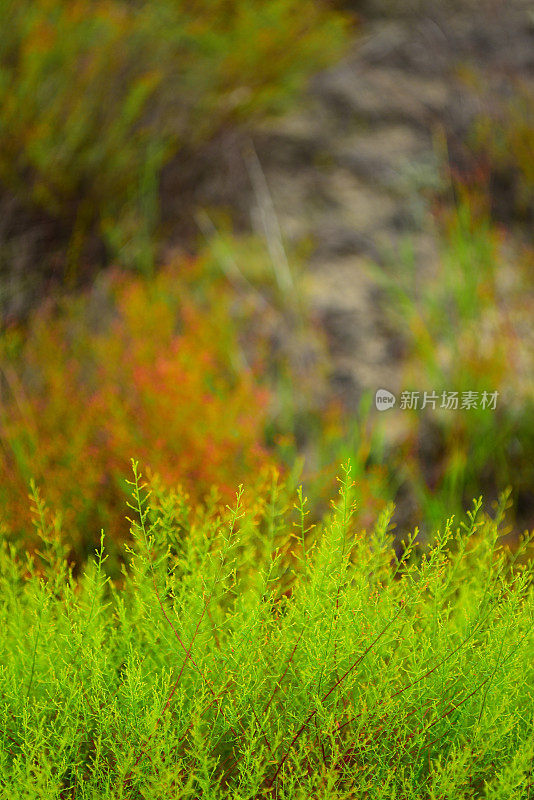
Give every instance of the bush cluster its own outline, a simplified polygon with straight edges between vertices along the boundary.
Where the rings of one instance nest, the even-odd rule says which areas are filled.
[[[145,269],[150,262],[141,243],[149,243],[157,217],[157,176],[163,164],[181,148],[193,155],[200,145],[219,133],[224,127],[282,109],[308,74],[328,63],[345,39],[345,20],[316,0],[109,0],[9,0],[0,4],[0,27],[3,32],[0,53],[0,186],[27,204],[39,207],[63,220],[71,234],[70,258],[74,260],[89,230],[103,234],[110,245]]]
[[[260,388],[251,368],[245,368],[220,282],[202,290],[202,262],[181,260],[149,281],[118,273],[105,275],[91,292],[66,302],[61,309],[46,307],[34,315],[27,330],[11,329],[1,338],[2,386],[0,470],[1,516],[12,532],[26,537],[31,528],[27,500],[29,482],[33,479],[44,491],[56,510],[62,514],[64,535],[80,558],[93,549],[98,529],[105,527],[110,543],[128,534],[122,511],[125,501],[123,475],[133,452],[168,486],[180,484],[191,494],[191,502],[201,501],[216,483],[220,498],[227,502],[240,475],[247,474],[251,483],[259,482],[266,466],[273,460],[263,447],[268,395]]]
[[[513,558],[499,543],[503,504],[493,520],[482,513],[479,500],[460,527],[447,520],[430,550],[418,550],[415,534],[409,536],[400,555],[393,550],[389,527],[391,507],[384,512],[371,537],[361,533],[353,523],[353,486],[350,465],[343,467],[338,498],[321,526],[309,529],[306,503],[300,490],[294,498],[275,477],[253,512],[242,507],[242,488],[223,514],[195,511],[180,492],[146,491],[135,463],[132,490],[132,535],[128,569],[119,583],[106,578],[104,543],[79,579],[72,578],[57,531],[47,525],[42,499],[34,494],[34,513],[44,544],[38,557],[24,558],[3,546],[0,559],[0,648],[4,656],[0,678],[0,785],[3,798],[147,798],[370,800],[491,799],[528,800],[532,786],[534,653],[534,562],[522,560],[529,542]]]

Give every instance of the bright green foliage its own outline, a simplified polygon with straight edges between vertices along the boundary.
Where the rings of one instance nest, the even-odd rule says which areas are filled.
[[[338,497],[322,526],[308,531],[305,499],[299,492],[294,502],[276,480],[254,513],[243,510],[241,488],[233,505],[222,515],[191,509],[182,495],[155,490],[149,497],[134,463],[132,547],[121,584],[106,580],[104,545],[76,581],[63,560],[57,532],[38,522],[45,542],[40,562],[29,561],[4,548],[1,557],[0,784],[3,798],[131,798],[325,799],[404,798],[411,800],[498,798],[527,800],[532,784],[534,682],[533,565],[502,550],[498,542],[502,509],[493,521],[482,514],[479,501],[459,529],[448,519],[430,551],[418,554],[412,535],[397,558],[388,529],[391,509],[384,513],[371,537],[359,533],[352,520],[354,489],[349,465],[343,469]],[[39,495],[33,494],[37,520],[46,518]]]
[[[24,202],[36,204],[67,223],[74,237],[70,247],[75,251],[86,233],[96,226],[116,249],[139,255],[146,227],[157,221],[157,173],[171,155],[184,147],[191,153],[229,124],[280,110],[309,73],[328,63],[344,41],[345,22],[325,6],[313,0],[144,0],[4,0],[0,5],[0,183]]]

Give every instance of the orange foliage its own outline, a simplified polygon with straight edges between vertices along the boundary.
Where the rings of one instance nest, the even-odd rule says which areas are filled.
[[[272,461],[263,445],[267,393],[259,388],[251,370],[239,366],[239,350],[221,287],[206,288],[198,298],[197,262],[167,268],[150,282],[116,273],[101,280],[96,289],[57,312],[47,307],[34,316],[25,335],[13,329],[1,342],[3,370],[0,466],[0,499],[7,528],[25,537],[31,529],[27,483],[33,476],[51,506],[62,510],[64,532],[78,557],[93,547],[101,528],[116,542],[127,534],[124,476],[130,473],[130,457],[138,458],[145,469],[158,474],[166,486],[182,485],[194,500],[200,500],[216,483],[222,500],[228,503],[240,481],[254,487]]]

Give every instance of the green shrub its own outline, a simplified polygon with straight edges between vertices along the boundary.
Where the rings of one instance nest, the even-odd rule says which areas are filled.
[[[396,557],[388,530],[391,508],[383,514],[371,538],[361,534],[352,522],[353,488],[349,465],[342,472],[338,499],[321,527],[308,531],[305,500],[299,492],[292,512],[290,495],[276,480],[253,512],[243,510],[241,488],[234,503],[222,516],[191,509],[182,495],[155,490],[149,498],[134,464],[132,546],[121,584],[107,581],[103,545],[78,581],[69,576],[57,531],[46,526],[42,500],[34,494],[35,515],[45,544],[39,561],[25,559],[3,547],[0,565],[0,649],[4,657],[0,677],[0,784],[3,798],[155,798],[324,799],[404,798],[408,800],[498,798],[527,800],[532,785],[534,653],[532,561],[521,564],[499,545],[501,510],[494,521],[480,513],[480,501],[457,530],[448,519],[429,551],[416,555],[414,537],[409,537],[402,556]]]

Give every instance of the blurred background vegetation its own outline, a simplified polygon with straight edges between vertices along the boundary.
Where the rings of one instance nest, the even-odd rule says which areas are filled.
[[[331,386],[331,345],[304,292],[309,253],[284,241],[274,213],[268,214],[264,239],[233,226],[221,208],[206,214],[197,188],[208,180],[239,183],[236,146],[265,119],[292,111],[311,76],[336,63],[385,12],[367,3],[329,3],[316,0],[69,0],[5,0],[0,5],[0,301],[2,324],[0,344],[0,523],[6,536],[33,546],[28,484],[35,479],[50,506],[60,511],[59,525],[76,562],[93,550],[104,527],[118,554],[127,532],[124,477],[134,456],[160,483],[184,486],[195,502],[225,503],[238,483],[246,483],[250,503],[274,469],[304,483],[316,516],[323,512],[339,462],[350,456],[355,466],[360,524],[370,527],[387,501],[397,500],[399,535],[417,523],[429,532],[446,517],[459,513],[480,493],[492,501],[504,487],[512,487],[511,531],[534,521],[534,414],[532,386],[532,238],[534,121],[531,84],[519,84],[506,102],[491,97],[441,165],[445,186],[428,195],[439,240],[439,255],[430,275],[421,282],[408,243],[391,266],[372,265],[389,325],[400,342],[403,390],[499,391],[498,409],[374,412],[374,386],[362,391],[357,410],[347,407]],[[482,98],[486,87],[466,69],[462,79]]]
[[[228,127],[284,109],[309,72],[325,65],[339,52],[347,28],[342,19],[314,0],[273,2],[212,0],[208,2],[127,2],[123,0],[62,2],[7,0],[0,5],[0,24],[2,28],[0,98],[0,173],[5,203],[11,201],[15,227],[21,214],[41,218],[57,245],[44,272],[53,270],[61,280],[76,281],[82,268],[94,275],[95,267],[114,259],[145,273],[152,270],[158,218],[158,177],[163,166],[179,152],[201,163],[201,147]],[[30,255],[34,260],[43,255],[41,248]],[[3,253],[4,263],[14,255]]]

